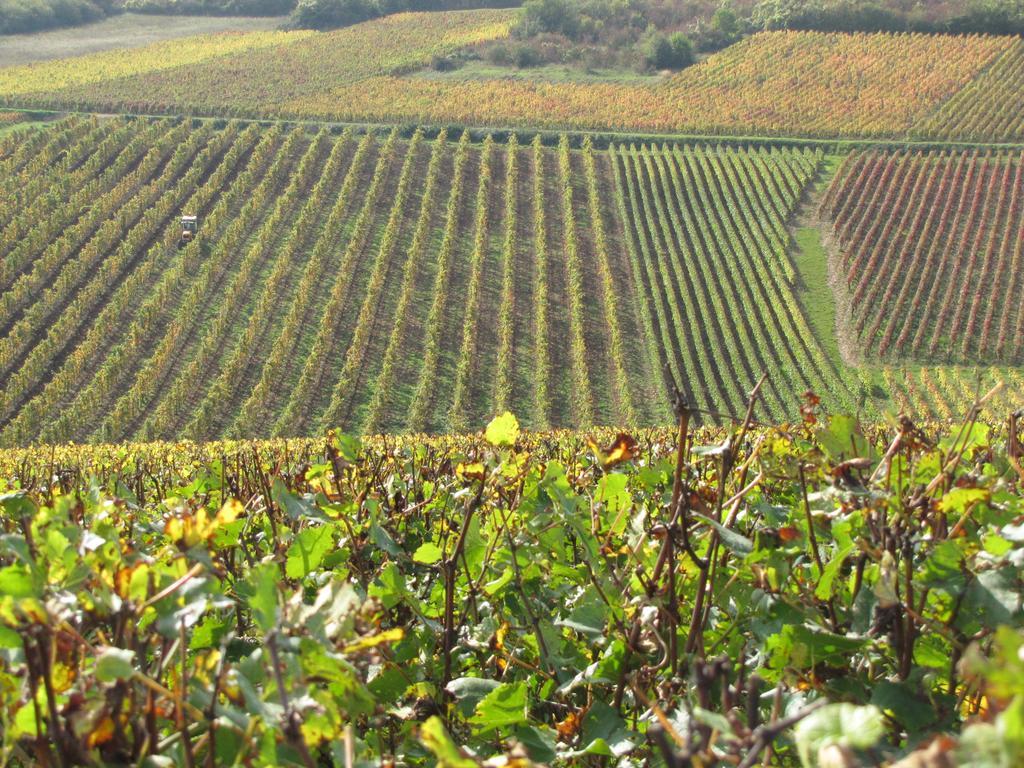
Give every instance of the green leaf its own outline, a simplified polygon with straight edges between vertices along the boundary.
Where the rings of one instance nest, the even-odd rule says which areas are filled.
[[[95,675],[97,680],[104,683],[109,683],[130,678],[134,671],[134,651],[119,648],[107,647],[100,652],[96,660]]]
[[[935,724],[938,716],[932,703],[927,696],[921,694],[919,685],[911,685],[886,681],[879,681],[873,685],[871,703],[878,707],[907,729],[911,734],[921,732],[926,728]]]
[[[468,527],[463,552],[463,558],[467,569],[470,574],[476,575],[486,559],[488,550],[488,542],[481,533],[481,525],[480,516],[474,516]]]
[[[1020,617],[1022,598],[1017,569],[1012,566],[982,572],[966,589],[966,604],[972,606],[971,614],[986,626],[990,627],[1005,624],[1010,624]]]
[[[463,677],[450,681],[444,689],[454,696],[458,703],[458,707],[465,717],[470,717],[481,700],[501,685],[498,681],[484,678]]]
[[[483,585],[483,592],[489,596],[492,596],[498,593],[506,586],[514,580],[514,573],[512,568],[505,568],[499,577],[492,581],[488,582]]]
[[[12,534],[0,535],[0,554],[10,555],[24,563],[30,565],[34,564],[34,558],[24,536]]]
[[[939,502],[939,509],[943,512],[947,513],[952,512],[958,515],[962,515],[967,509],[973,503],[985,500],[989,497],[989,491],[984,489],[976,488],[955,488],[945,494]]]
[[[822,447],[831,459],[838,460],[860,457],[867,457],[870,453],[870,445],[860,432],[857,419],[851,416],[841,415],[835,415],[829,418],[827,427],[818,430],[817,435]]]
[[[865,749],[871,747],[885,735],[886,729],[883,713],[875,705],[860,706],[844,703],[826,705],[812,713],[797,725],[794,734],[801,761],[806,768],[815,768],[819,765],[818,754],[821,749],[832,745],[857,749]]]
[[[410,593],[405,576],[395,563],[391,563],[382,570],[375,581],[370,584],[367,591],[368,596],[378,598],[386,608],[392,608],[399,603],[404,601],[415,611],[420,612],[422,607],[414,594]]]
[[[833,592],[832,586],[846,558],[856,549],[856,545],[849,545],[838,552],[824,568],[818,583],[815,589],[815,596],[821,600],[827,600],[832,596]]]
[[[368,591],[368,595],[379,599],[386,608],[391,608],[399,603],[406,592],[406,586],[404,577],[395,564],[389,564],[378,576],[377,580],[370,584]]]
[[[505,413],[494,418],[488,425],[485,432],[485,438],[488,443],[497,447],[508,446],[513,446],[520,435],[520,426],[514,415],[509,412]]]
[[[5,568],[0,568],[0,594],[15,598],[22,598],[36,596],[35,582],[29,569],[23,566],[12,565]]]
[[[596,640],[603,636],[608,616],[608,606],[603,602],[597,589],[589,585],[580,595],[567,618],[554,621],[557,626],[567,627],[583,634],[592,640]]]
[[[188,648],[193,651],[208,648],[216,647],[231,628],[233,623],[228,617],[221,617],[214,614],[209,614],[192,630]]]
[[[362,445],[359,438],[345,433],[336,433],[333,437],[333,444],[339,455],[348,462],[353,463],[357,461],[362,450]]]
[[[848,655],[863,648],[866,641],[856,637],[850,637],[829,632],[814,625],[785,624],[778,633],[767,638],[766,646],[769,656],[769,666],[773,669],[783,669],[788,666],[798,669],[808,669],[820,663],[833,661],[846,663]]]
[[[448,734],[441,719],[436,716],[431,716],[423,725],[420,732],[420,739],[423,744],[437,759],[436,768],[477,768],[476,762],[464,756],[458,746]]]
[[[403,554],[403,550],[386,530],[375,521],[370,524],[369,533],[370,537],[376,546],[394,557],[397,557]]]
[[[35,505],[27,495],[25,491],[19,490],[0,495],[0,509],[2,509],[6,518],[13,520],[17,520],[23,517],[32,517],[35,513],[36,509]]]
[[[981,422],[975,422],[967,433],[962,435],[955,431],[949,436],[940,440],[939,447],[947,454],[954,450],[962,450],[966,452],[973,448],[987,445],[991,430],[989,426]]]
[[[1011,542],[995,533],[988,533],[983,540],[983,547],[986,552],[996,557],[1001,557],[1014,548]]]
[[[749,539],[735,531],[724,526],[711,518],[701,514],[693,512],[691,516],[706,523],[718,532],[719,538],[725,547],[736,554],[744,556],[748,555],[753,552],[754,548],[753,542]]]
[[[332,525],[321,525],[306,528],[298,534],[286,554],[286,577],[293,579],[301,579],[318,568],[327,554],[334,547],[333,536],[336,527]]]
[[[586,745],[582,752],[586,754],[599,754],[621,756],[628,753],[636,746],[636,736],[628,728],[616,710],[602,700],[596,699],[586,714],[582,728],[582,743]]]
[[[427,542],[418,547],[413,556],[413,560],[419,563],[429,565],[439,562],[443,556],[442,550],[436,545],[431,542]]]
[[[367,688],[376,699],[378,703],[386,706],[394,705],[409,687],[409,680],[405,671],[397,667],[391,667],[381,672],[368,683]]]
[[[303,498],[290,492],[281,479],[276,478],[272,488],[272,498],[274,502],[284,509],[289,518],[296,521],[305,519],[326,520],[327,516],[315,506]]]
[[[36,719],[34,708],[31,704],[24,704],[18,709],[9,732],[5,736],[11,739],[18,739],[24,737],[33,737],[37,736]]]
[[[23,644],[20,635],[13,630],[6,627],[0,626],[0,649],[13,649],[22,648]]]
[[[1024,760],[1024,697],[1016,696],[999,716],[999,720],[1007,749],[1013,753],[1012,763],[1019,766]]]
[[[530,759],[536,762],[547,764],[554,762],[557,756],[556,748],[557,740],[557,734],[552,729],[541,726],[517,726],[514,731],[515,739],[525,748]]]
[[[251,571],[248,578],[239,584],[239,592],[246,599],[256,625],[265,633],[270,632],[277,623],[278,611],[278,579],[280,574],[277,566],[272,563],[262,563]]]
[[[501,684],[485,696],[478,704],[470,722],[487,730],[511,726],[527,721],[527,682],[521,681],[515,683]]]
[[[632,499],[627,489],[628,477],[621,473],[606,474],[599,480],[596,500],[605,505],[605,523],[610,533],[616,535],[622,534],[628,524],[633,504]]]
[[[945,541],[938,545],[925,562],[924,572],[925,582],[928,586],[942,590],[953,596],[958,595],[965,585],[965,577],[961,565],[964,558],[964,539],[957,538]]]

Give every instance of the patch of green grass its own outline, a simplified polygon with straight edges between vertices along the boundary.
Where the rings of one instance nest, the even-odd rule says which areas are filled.
[[[839,360],[839,351],[835,336],[835,322],[836,312],[835,303],[828,281],[827,255],[821,241],[821,234],[818,229],[811,227],[803,227],[796,230],[793,257],[794,264],[800,279],[800,288],[798,292],[813,330],[819,341],[834,359]]]
[[[10,133],[36,127],[45,127],[52,124],[52,122],[42,121],[28,121],[26,122],[21,122],[4,125],[5,124],[0,124],[0,138]]]
[[[798,278],[796,293],[806,313],[813,332],[819,342],[837,365],[843,365],[836,336],[836,308],[834,296],[829,285],[828,256],[822,241],[822,232],[815,226],[798,226],[795,231],[792,257]],[[810,192],[810,205],[815,206],[830,184],[842,161],[842,156],[830,155],[824,159],[820,173]]]
[[[457,69],[446,71],[427,69],[416,72],[411,76],[429,79],[454,80],[478,79],[482,80],[501,79],[510,79],[560,83],[576,83],[603,82],[644,86],[653,86],[663,81],[663,75],[641,73],[628,69],[592,69],[554,64],[528,68],[520,68],[496,65],[485,61],[469,61]]]

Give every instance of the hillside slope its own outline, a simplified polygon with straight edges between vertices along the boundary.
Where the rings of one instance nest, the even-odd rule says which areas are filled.
[[[68,119],[43,130],[30,128],[0,141],[0,443],[309,435],[333,426],[352,431],[460,431],[480,427],[497,411],[512,409],[532,428],[662,423],[670,417],[669,393],[677,384],[705,421],[716,421],[744,411],[747,393],[765,372],[770,376],[755,414],[763,420],[796,419],[801,394],[812,390],[834,409],[902,405],[928,413],[954,410],[975,377],[969,368],[902,374],[893,369],[851,369],[840,360],[819,305],[830,296],[806,284],[826,268],[792,241],[791,218],[827,181],[820,152],[766,147],[743,148],[674,143],[571,147],[567,136],[552,144],[456,134],[308,130],[295,127],[153,119]],[[1019,211],[1018,196],[1006,193],[1019,165],[995,158],[988,195],[1004,199],[1006,214]],[[1011,256],[986,223],[993,257],[970,282],[983,298],[985,277]],[[979,329],[1007,315],[982,301],[963,319]],[[178,249],[180,215],[200,217],[197,241]],[[983,335],[961,358],[970,363],[990,344]],[[924,195],[904,207],[919,211],[935,204]],[[833,191],[856,174],[842,172]],[[855,156],[847,171],[872,156]]]
[[[330,424],[352,429],[439,430],[477,426],[496,407],[513,407],[535,425],[658,421],[666,410],[644,356],[630,342],[641,337],[626,254],[617,244],[610,200],[590,195],[608,187],[606,162],[570,150],[460,139],[317,133],[231,124],[222,129],[174,122],[72,120],[21,145],[10,140],[0,168],[7,192],[0,204],[3,265],[0,317],[0,419],[5,443],[44,439],[125,439],[135,437],[304,434]],[[177,251],[177,216],[185,211],[201,217],[198,241]]]

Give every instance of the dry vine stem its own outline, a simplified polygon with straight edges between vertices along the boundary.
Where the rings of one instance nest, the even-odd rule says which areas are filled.
[[[1024,469],[1019,461],[1024,454],[1019,436],[1018,420],[1024,416],[1024,408],[1010,414],[1008,421],[1008,460],[1022,481],[1024,481]]]
[[[671,377],[671,373],[666,370],[666,374],[672,382],[675,395],[675,409],[678,423],[677,440],[677,453],[671,501],[672,515],[654,568],[645,588],[646,600],[651,601],[659,591],[662,572],[668,567],[674,583],[674,553],[672,532],[683,514],[684,501],[682,475],[686,460],[688,436],[691,412],[687,401],[679,388]],[[637,647],[642,629],[639,611],[634,619],[626,645],[625,655],[614,697],[615,709],[621,709],[626,682],[626,670],[632,654]],[[670,661],[674,669],[677,662],[675,637],[678,614],[669,614],[671,640],[669,649]],[[675,605],[676,594],[674,588],[670,597],[671,605]]]
[[[712,530],[710,534],[707,557],[701,559],[693,557],[700,571],[688,636],[685,648],[687,654],[698,653],[703,656],[703,630],[708,617],[705,607],[712,569],[716,563],[719,540],[718,530]],[[764,374],[749,394],[746,413],[735,440],[728,439],[720,460],[721,466],[715,515],[715,522],[721,524],[726,490],[726,479],[735,465],[740,450],[753,420],[754,409],[761,389],[768,376]],[[748,465],[742,469],[739,485],[743,486]],[[684,520],[684,529],[688,535],[687,521]]]
[[[466,539],[474,513],[481,504],[487,478],[481,478],[478,492],[466,507],[459,536],[450,556],[443,561],[442,568],[444,579],[445,600],[444,609],[444,628],[443,645],[444,665],[441,689],[445,689],[451,679],[451,658],[458,629],[455,624],[454,611],[454,603],[455,583],[459,559],[462,555]]]

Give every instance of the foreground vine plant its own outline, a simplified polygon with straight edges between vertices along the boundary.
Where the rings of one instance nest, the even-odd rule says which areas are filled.
[[[29,449],[0,454],[5,490],[0,500],[0,765],[13,765],[527,766],[533,764],[712,766],[803,765],[1019,765],[1024,756],[1024,646],[1021,569],[1024,559],[1024,477],[1016,418],[997,428],[980,420],[983,397],[962,425],[933,428],[902,421],[877,426],[823,413],[809,392],[798,424],[768,428],[751,423],[759,388],[750,395],[748,417],[729,430],[691,430],[687,403],[677,398],[677,430],[522,434],[514,417],[504,413],[477,437],[356,439],[337,433],[320,440]]]

